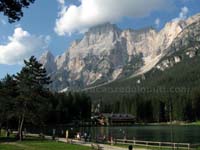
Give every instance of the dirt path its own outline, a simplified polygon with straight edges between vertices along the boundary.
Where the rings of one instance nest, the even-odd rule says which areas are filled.
[[[128,150],[128,148],[123,148],[115,146],[113,146],[105,144],[99,144],[101,148],[102,146],[103,150]],[[85,142],[76,140],[72,140],[72,143],[75,144],[85,146],[91,147],[91,144],[95,144],[96,143]],[[65,138],[58,138],[57,140],[61,142],[67,142]],[[147,150],[145,149],[138,149],[134,148],[133,150]]]
[[[103,150],[128,150],[128,148],[125,148],[114,146],[109,145],[105,144],[99,144],[101,148],[102,146]],[[94,143],[81,141],[77,140],[73,140],[69,139],[69,143],[80,145],[85,146],[91,147],[91,144],[96,144]],[[56,138],[57,141],[67,143],[66,139],[64,138]],[[45,136],[45,139],[47,139],[51,140],[53,138],[50,136]],[[33,136],[38,137],[38,134],[28,134],[29,136]],[[138,149],[134,148],[133,150],[148,150],[146,149],[142,149],[142,148],[140,149],[136,148]]]

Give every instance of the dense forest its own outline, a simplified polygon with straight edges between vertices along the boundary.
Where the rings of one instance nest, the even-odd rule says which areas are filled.
[[[195,121],[200,120],[200,110],[199,112],[200,104],[200,50],[197,52],[195,57],[191,58],[185,55],[188,49],[184,50],[178,51],[169,57],[163,58],[163,60],[172,58],[175,56],[179,56],[183,59],[178,63],[173,66],[174,67],[169,68],[164,71],[161,71],[155,68],[148,72],[142,75],[132,78],[118,80],[106,85],[92,89],[87,91],[91,96],[96,103],[101,103],[101,112],[118,113],[128,113],[132,114],[136,117],[138,122],[164,122],[172,120],[177,121]]]
[[[24,61],[25,65],[20,72],[15,75],[8,75],[0,81],[0,128],[7,128],[18,129],[20,135],[19,135],[22,140],[22,130],[26,124],[31,125],[42,126],[47,125],[64,124],[71,123],[74,121],[86,121],[90,119],[91,105],[91,100],[86,94],[82,93],[53,93],[48,90],[48,86],[51,82],[50,78],[47,76],[45,68],[37,61],[35,57],[31,57],[28,61]]]
[[[186,121],[190,122],[200,120],[200,114],[199,110],[200,106],[200,94],[199,89],[195,89],[187,93],[173,93],[173,95],[169,93],[163,94],[164,95],[154,94],[145,94],[143,93],[137,94],[133,96],[127,97],[125,96],[120,99],[122,100],[118,100],[111,103],[106,102],[101,102],[101,112],[112,113],[128,113],[132,114],[136,117],[137,121],[137,122],[144,123],[162,122],[177,121]]]

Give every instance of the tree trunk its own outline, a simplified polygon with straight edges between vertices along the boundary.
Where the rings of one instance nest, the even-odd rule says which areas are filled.
[[[0,125],[0,135],[1,137],[1,132],[2,128],[1,127],[1,122]]]
[[[24,114],[23,114],[21,119],[20,120],[19,133],[19,140],[22,141],[23,139],[23,130],[24,118]]]
[[[19,117],[18,124],[18,135],[19,133],[20,127],[21,117]]]

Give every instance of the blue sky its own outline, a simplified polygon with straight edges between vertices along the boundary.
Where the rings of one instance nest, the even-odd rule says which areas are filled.
[[[25,57],[32,55],[40,56],[42,52],[48,49],[56,56],[61,54],[66,51],[72,41],[82,37],[82,32],[86,31],[88,27],[90,27],[99,23],[110,21],[117,24],[121,28],[132,28],[137,29],[151,26],[160,29],[164,26],[165,23],[180,16],[181,11],[185,10],[184,16],[191,16],[199,12],[200,12],[200,0],[149,0],[154,4],[146,4],[141,1],[141,3],[134,2],[138,0],[130,0],[135,6],[128,6],[125,4],[121,4],[107,7],[104,9],[110,10],[102,14],[96,16],[85,11],[84,21],[85,22],[75,19],[82,15],[79,6],[81,5],[87,9],[87,7],[91,11],[96,11],[95,9],[99,9],[105,5],[103,2],[113,1],[114,3],[120,0],[110,0],[98,2],[100,0],[95,0],[95,6],[93,10],[93,5],[89,6],[85,6],[92,0],[84,0],[80,1],[76,0],[56,0],[37,0],[28,9],[24,9],[24,17],[20,21],[13,24],[9,24],[6,17],[1,14],[0,19],[0,78],[2,78],[8,73],[13,74],[20,70],[22,66],[20,61]],[[122,5],[122,9],[120,8],[120,14],[115,16],[114,10],[120,6]],[[168,4],[163,7],[160,1],[166,4]],[[137,9],[137,5],[143,6]],[[125,0],[129,5],[129,0]],[[154,23],[157,19],[157,25]],[[27,53],[23,52],[27,49]],[[129,9],[131,11],[125,11]],[[26,45],[27,42],[30,45]],[[149,8],[149,10],[145,9]],[[8,56],[12,55],[12,57]]]

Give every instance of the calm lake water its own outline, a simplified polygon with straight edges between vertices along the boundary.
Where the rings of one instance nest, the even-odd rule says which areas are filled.
[[[107,135],[111,135],[116,138],[123,138],[126,136],[128,140],[129,139],[145,140],[150,141],[157,141],[170,142],[170,141],[182,143],[200,143],[200,127],[198,126],[173,126],[172,128],[169,126],[135,126],[131,127],[101,127],[93,128],[92,131],[93,135],[100,135],[102,136],[103,134]]]
[[[111,137],[118,138],[122,138],[127,137],[127,139],[145,140],[150,141],[158,141],[169,142],[174,141],[172,142],[187,143],[200,143],[200,126],[173,126],[171,129],[171,126],[157,126],[153,125],[155,126],[133,126],[121,127],[123,126],[117,127],[81,127],[77,128],[60,126],[54,127],[56,130],[56,134],[60,136],[62,135],[64,136],[65,131],[68,130],[71,135],[73,135],[78,132],[81,132],[82,134],[86,132],[91,134],[92,138],[101,137],[105,136],[108,137],[113,136]],[[46,129],[45,128],[45,133],[51,135],[53,127],[50,128]]]

